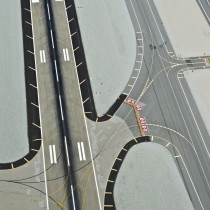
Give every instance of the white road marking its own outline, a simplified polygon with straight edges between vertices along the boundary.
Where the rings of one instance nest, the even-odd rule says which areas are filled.
[[[49,4],[47,3],[48,16],[48,17],[50,21],[50,13],[49,8]]]
[[[63,48],[64,61],[69,61],[69,53],[67,48],[65,48],[64,50]]]
[[[45,50],[40,50],[40,61],[41,63],[45,63],[46,61]]]
[[[74,194],[73,190],[73,186],[71,184],[71,192],[72,196],[73,206],[74,210],[76,210],[75,203]]]
[[[50,163],[53,164],[53,160],[52,149],[52,145],[49,145],[50,159]]]
[[[68,62],[69,60],[69,53],[67,48],[65,49],[66,51],[66,56]]]
[[[57,67],[57,63],[55,59],[54,62],[56,74],[57,82],[59,81],[58,76]]]
[[[58,163],[57,162],[56,152],[55,145],[52,145],[53,151],[53,155],[54,163]]]
[[[66,153],[67,159],[67,163],[69,167],[70,165],[69,156],[68,152],[67,141],[66,136],[64,136],[65,146]]]
[[[84,143],[82,141],[81,144],[82,154],[83,160],[86,160],[86,157],[84,147]]]
[[[40,62],[43,63],[43,61],[42,50],[40,50]]]
[[[51,38],[52,42],[52,46],[54,49],[54,42],[52,30],[50,30]]]
[[[63,111],[62,106],[61,95],[59,93],[59,98],[60,108],[62,120],[64,120]]]
[[[39,0],[32,0],[32,3],[39,3]]]
[[[66,53],[65,49],[63,49],[64,61],[66,61]]]
[[[79,142],[77,143],[79,156],[80,161],[82,161],[82,157],[80,144]]]

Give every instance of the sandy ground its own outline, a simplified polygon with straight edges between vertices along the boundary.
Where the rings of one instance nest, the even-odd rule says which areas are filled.
[[[92,87],[96,110],[99,116],[104,115],[122,92],[130,76],[134,66],[136,55],[136,46],[135,33],[133,27],[125,2],[121,0],[75,0],[75,2],[85,53],[89,73]]]
[[[166,30],[175,52],[177,57],[190,57],[209,56],[210,54],[209,45],[210,47],[210,28],[200,8],[195,0],[175,0],[177,1],[171,0],[153,0],[159,12],[161,18]]]
[[[190,210],[194,209],[191,202],[177,168],[173,158],[169,151],[164,147],[158,144],[154,143],[141,143],[137,145],[132,147],[128,153],[121,167],[116,181],[114,190],[114,194],[116,209],[125,210],[131,209],[134,210],[155,210],[159,209],[164,210]]]
[[[210,136],[210,108],[209,110],[210,104],[210,87],[209,83],[210,79],[210,69],[200,69],[202,70],[197,70],[192,72],[191,70],[183,72],[188,83],[188,85],[190,89],[200,113],[207,129]]]
[[[28,153],[29,150],[27,132],[27,124],[26,101],[25,84],[24,67],[23,52],[22,29],[21,14],[20,1],[12,1],[2,0],[0,10],[0,62],[1,66],[0,71],[0,140],[0,163],[10,162],[21,158]]]

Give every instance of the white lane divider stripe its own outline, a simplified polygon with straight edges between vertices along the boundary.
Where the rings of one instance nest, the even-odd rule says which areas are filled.
[[[82,157],[80,144],[79,142],[77,143],[79,156],[80,161],[82,161]]]
[[[43,63],[43,61],[42,50],[40,50],[40,62]]]
[[[58,163],[57,162],[56,152],[55,145],[52,146],[53,150],[53,153],[54,163]]]
[[[56,74],[57,82],[59,81],[58,76],[57,67],[57,63],[55,59],[54,62]]]
[[[67,48],[65,49],[66,51],[66,57],[69,62],[69,53]]]
[[[52,47],[54,48],[54,41],[53,37],[52,30],[50,30],[52,43]]]
[[[72,198],[73,206],[74,210],[76,210],[75,203],[74,194],[73,190],[73,186],[71,184],[71,190]]]
[[[62,107],[61,96],[59,94],[59,97],[60,107],[62,120],[64,120],[63,112]]]
[[[53,164],[53,160],[52,149],[52,145],[49,145],[50,159],[50,163]]]
[[[51,164],[56,163],[57,163],[56,150],[55,145],[49,145],[50,160],[50,162]]]
[[[65,146],[66,154],[67,158],[67,162],[68,166],[70,166],[69,155],[68,151],[67,142],[66,136],[64,136]]]
[[[66,60],[66,53],[65,49],[63,49],[64,59],[65,62]]]
[[[82,141],[81,144],[82,154],[83,160],[86,160],[85,152],[84,147],[84,143]]]

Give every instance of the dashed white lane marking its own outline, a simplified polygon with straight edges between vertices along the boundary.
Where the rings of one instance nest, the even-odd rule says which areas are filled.
[[[75,203],[74,194],[73,190],[73,186],[71,184],[71,192],[72,196],[73,206],[74,209],[72,210],[76,210]]]
[[[56,74],[57,82],[59,81],[58,76],[57,67],[57,63],[55,59],[54,62]]]
[[[64,119],[64,118],[62,106],[61,95],[59,93],[59,101],[60,105],[61,117],[63,121]]]
[[[52,30],[50,30],[51,38],[52,42],[52,46],[54,49],[54,42]]]
[[[47,6],[48,16],[49,21],[51,18],[50,17],[49,4],[47,2]]]
[[[53,164],[53,160],[52,149],[52,145],[49,145],[50,159],[50,163]]]
[[[67,162],[68,166],[70,166],[69,153],[68,153],[67,140],[66,136],[64,136],[65,146],[66,154],[67,158]]]
[[[39,3],[39,0],[32,0],[32,3]]]

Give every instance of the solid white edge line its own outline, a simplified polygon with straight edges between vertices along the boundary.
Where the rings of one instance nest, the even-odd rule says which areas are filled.
[[[49,4],[47,3],[48,16],[48,17],[50,21],[50,13],[49,8]]]
[[[84,144],[85,143],[81,142],[81,147],[83,160],[86,160],[86,157],[84,148]]]
[[[65,49],[66,53],[66,57],[69,62],[69,53],[67,48]]]
[[[57,162],[56,152],[55,145],[52,145],[53,153],[53,154],[54,163],[58,163]]]
[[[40,50],[40,62],[43,63],[42,50]]]
[[[69,167],[70,165],[69,156],[68,152],[67,141],[66,136],[64,136],[65,146],[66,153],[67,159],[67,163]]]
[[[49,145],[49,149],[50,157],[50,162],[52,165],[54,161],[53,160],[52,149],[52,145]]]
[[[80,144],[79,142],[77,143],[79,156],[80,161],[82,161],[82,157]]]
[[[73,186],[71,184],[71,192],[72,196],[73,206],[74,210],[76,210],[75,201],[74,197]]]
[[[41,147],[42,145],[42,152],[43,166],[44,176],[45,188],[46,194],[45,192],[46,198],[46,204],[47,210],[49,210],[49,199],[48,195],[47,180],[46,171],[45,158],[43,138],[42,123],[41,111],[40,100],[39,91],[37,91],[38,97],[39,114],[40,118],[40,125],[41,129],[40,127],[41,132],[42,142]],[[31,14],[32,30],[33,37],[36,37],[34,36],[33,25],[33,17],[32,13],[33,13],[31,0],[30,2]],[[39,90],[39,85],[37,71],[36,72],[36,78],[37,86],[37,90]],[[36,62],[36,53],[34,53],[35,63],[35,68],[37,67]],[[35,47],[36,49],[35,44],[35,40],[34,38],[33,44],[34,48],[34,52],[36,52]]]
[[[52,43],[52,47],[54,48],[54,42],[53,37],[52,30],[50,30]]]
[[[62,120],[64,120],[63,112],[62,107],[61,97],[59,93],[59,96],[60,108]]]
[[[64,61],[66,61],[66,53],[65,49],[63,49]]]
[[[84,111],[83,107],[82,107],[84,122],[85,120],[85,125],[88,139],[88,143],[90,151],[91,161],[93,167],[94,179],[95,181],[97,194],[99,205],[100,210],[102,210],[102,206],[99,193],[98,184],[96,176],[95,168],[93,160],[93,156],[90,142],[88,128],[87,129],[87,124]],[[68,29],[70,30],[68,30],[71,43],[72,53],[73,51],[72,40],[71,38],[70,29],[69,27],[67,14],[65,11],[65,13]],[[77,70],[76,65],[76,63],[75,58],[73,53],[74,64],[75,66],[75,70]],[[76,74],[77,78],[77,82],[80,90],[80,88],[78,74]],[[82,101],[81,90],[79,91],[81,102],[82,104]],[[64,0],[64,8],[66,8],[66,4]]]
[[[59,81],[58,76],[57,67],[57,63],[55,59],[54,62],[56,73],[57,83]]]

